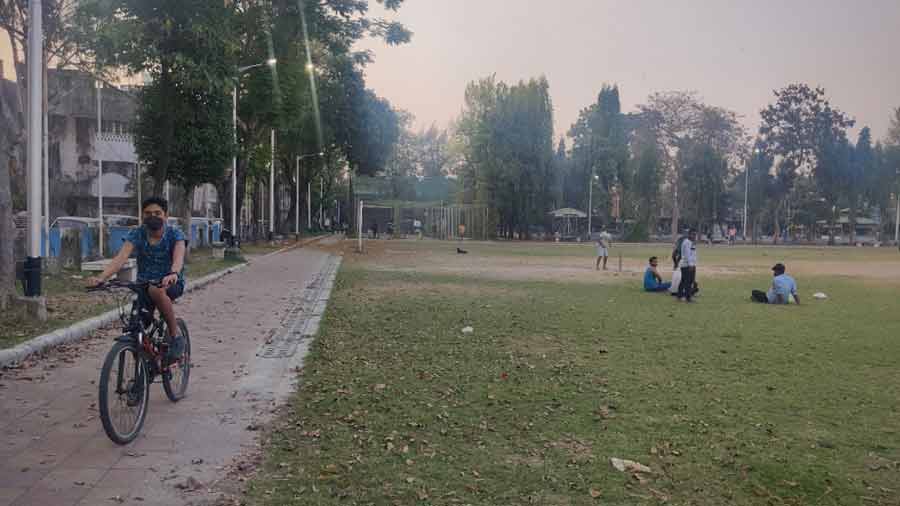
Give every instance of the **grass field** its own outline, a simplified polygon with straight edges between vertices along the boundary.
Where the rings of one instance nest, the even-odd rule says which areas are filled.
[[[701,248],[699,276],[702,292],[696,304],[680,304],[667,295],[641,293],[638,276],[649,253],[666,257],[668,246],[623,246],[623,273],[592,271],[591,246],[465,243],[469,255],[456,255],[454,243],[398,242],[369,243],[367,255],[354,254],[349,245],[321,334],[301,374],[301,386],[286,411],[265,435],[265,466],[249,486],[247,501],[252,504],[461,504],[484,505],[691,504],[702,505],[799,504],[820,505],[871,504],[900,505],[900,297],[900,254],[892,249]],[[798,279],[804,304],[790,307],[755,306],[747,299],[752,288],[766,289],[774,262],[783,260]],[[617,471],[609,458],[628,459],[650,467],[650,472]],[[829,300],[813,300],[811,292],[827,292]]]

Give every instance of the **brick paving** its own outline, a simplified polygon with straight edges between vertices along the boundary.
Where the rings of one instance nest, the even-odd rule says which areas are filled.
[[[187,397],[178,403],[168,402],[160,384],[153,384],[146,423],[139,438],[128,446],[117,446],[104,435],[96,408],[98,371],[118,329],[110,329],[80,343],[56,351],[21,368],[1,372],[0,385],[0,506],[85,506],[127,504],[147,506],[206,504],[213,502],[215,485],[235,458],[256,447],[256,426],[265,420],[290,391],[308,342],[304,341],[295,357],[261,358],[258,353],[284,326],[290,326],[291,310],[305,289],[333,264],[326,253],[311,249],[297,249],[255,260],[246,268],[186,297],[177,305],[177,313],[188,322],[192,341],[194,365]]]

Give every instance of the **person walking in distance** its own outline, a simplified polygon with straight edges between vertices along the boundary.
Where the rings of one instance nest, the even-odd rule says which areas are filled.
[[[681,241],[680,250],[680,260],[681,278],[679,286],[678,297],[679,301],[683,301],[692,302],[693,288],[696,277],[697,256],[695,243],[696,239],[696,231],[691,229],[687,237]]]
[[[600,271],[601,263],[603,270],[607,270],[607,263],[609,254],[610,236],[604,229],[599,235],[596,242],[597,254],[595,269]]]

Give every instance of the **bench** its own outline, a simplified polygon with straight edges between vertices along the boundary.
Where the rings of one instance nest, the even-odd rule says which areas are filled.
[[[128,259],[121,269],[117,273],[117,279],[126,281],[135,282],[137,278],[136,260],[132,259]],[[86,262],[82,262],[82,271],[93,272],[101,272],[108,266],[111,261],[110,259],[98,260],[100,261]]]

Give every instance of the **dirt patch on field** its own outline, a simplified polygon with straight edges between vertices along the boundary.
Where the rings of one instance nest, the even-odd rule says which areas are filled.
[[[359,263],[369,270],[468,277],[504,281],[543,281],[586,284],[639,283],[646,268],[646,255],[657,253],[663,247],[641,246],[622,246],[623,256],[620,267],[618,253],[609,259],[607,271],[595,271],[595,259],[587,249],[582,256],[572,246],[523,243],[463,243],[462,247],[468,254],[457,254],[458,243],[435,241],[365,241],[365,253],[357,253],[355,241],[348,240],[332,247],[343,252],[349,264]],[[777,262],[787,263],[789,273],[801,278],[828,276],[848,276],[877,282],[900,283],[900,256],[894,251],[846,248],[821,249],[778,247],[767,250],[748,248],[742,250],[720,249],[703,249],[698,274],[700,278],[725,278],[737,276],[770,276],[770,266]],[[661,259],[660,271],[665,280],[671,277],[670,263]]]
[[[421,295],[433,295],[476,297],[493,296],[504,297],[515,296],[518,292],[512,290],[482,285],[468,285],[456,283],[444,283],[391,281],[384,283],[366,285],[362,290],[367,296],[398,296]]]

